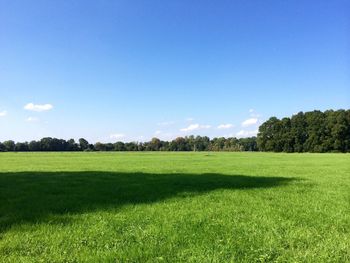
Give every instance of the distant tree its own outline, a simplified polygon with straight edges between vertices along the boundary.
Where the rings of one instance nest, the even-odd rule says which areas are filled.
[[[52,149],[50,150],[55,151],[66,151],[67,149],[67,145],[68,145],[66,141],[62,139],[53,138],[51,144]]]
[[[40,147],[42,151],[53,151],[52,138],[50,137],[45,137],[40,140]]]
[[[305,115],[306,124],[307,138],[304,144],[304,151],[313,152],[324,152],[322,141],[325,139],[325,114],[320,111],[314,111],[312,112],[306,112]]]
[[[344,113],[347,125],[346,134],[344,137],[344,145],[345,143],[344,151],[349,152],[350,152],[350,109],[346,111],[344,112],[346,113]]]
[[[28,146],[28,150],[31,151],[40,151],[41,149],[41,143],[37,141],[36,141],[32,140],[34,141],[29,142]]]
[[[244,138],[238,139],[234,137],[229,137],[231,138],[227,138],[225,142],[224,149],[226,151],[243,151],[245,147],[249,148],[248,143],[248,139],[250,138]]]
[[[240,150],[245,151],[258,151],[257,140],[257,138],[255,137],[250,137],[248,138],[243,138],[239,139]]]
[[[15,151],[23,152],[24,151],[28,151],[29,149],[28,144],[27,142],[21,143],[22,142],[17,142],[15,145]]]
[[[137,151],[138,149],[138,143],[136,142],[127,142],[129,143],[125,143],[126,152],[127,151]]]
[[[106,151],[106,147],[105,144],[104,144],[100,142],[96,142],[94,145],[94,149],[97,151]],[[87,147],[86,149],[88,149]]]
[[[5,148],[6,151],[14,151],[15,149],[15,142],[12,140],[6,140],[8,141],[4,141],[3,144]]]
[[[111,143],[106,143],[105,146],[105,151],[113,151],[114,149],[114,145]]]
[[[350,151],[350,110],[341,110],[335,111],[331,110],[323,112],[315,110],[307,113],[300,112],[290,118],[292,119],[286,118],[279,120],[274,117],[271,118],[260,126],[257,140],[259,149],[262,151],[274,151],[297,152],[328,152],[332,151],[341,152],[346,152]]]
[[[120,142],[116,142],[114,145],[114,150],[117,151],[124,151],[126,150],[125,146],[123,142],[119,141]]]
[[[210,150],[215,151],[220,151],[224,150],[225,145],[226,141],[226,138],[222,137],[216,137],[218,138],[213,138],[210,142]]]
[[[0,152],[2,152],[6,151],[6,149],[5,145],[1,142],[0,143]]]
[[[350,109],[346,110],[328,110],[324,112],[319,111],[303,112],[294,115],[290,118],[286,117],[281,119],[275,117],[271,117],[260,126],[257,137],[242,138],[238,139],[233,137],[227,138],[223,137],[211,138],[204,136],[193,136],[179,137],[171,141],[163,141],[157,138],[153,138],[147,142],[128,142],[104,143],[98,142],[94,145],[89,143],[84,138],[80,138],[78,144],[72,139],[67,141],[63,139],[45,137],[38,141],[24,142],[15,142],[11,140],[0,143],[0,151],[111,151],[251,151],[300,152],[350,152]]]
[[[82,151],[85,151],[89,149],[89,142],[83,138],[80,138],[79,141],[79,146]]]
[[[161,146],[159,150],[162,151],[169,151],[169,148],[170,142],[166,141],[161,141]]]
[[[210,142],[210,141],[209,137],[205,136],[201,137],[202,136],[197,136],[194,141],[195,149],[197,151],[208,151],[209,146]]]
[[[308,136],[307,131],[305,128],[307,125],[304,114],[303,112],[299,112],[298,114],[292,116],[291,119],[291,127],[290,134],[293,147],[293,152],[303,152],[304,150],[304,144]]]
[[[259,128],[258,136],[257,141],[259,150],[264,151],[277,151],[277,152],[282,150],[279,140],[280,132],[279,134],[280,124],[280,120],[275,117],[271,117],[271,118],[262,124]]]
[[[347,119],[346,112],[347,111],[341,110],[340,111],[334,112],[329,112],[328,114],[329,116],[328,120],[331,124],[330,126],[328,122],[327,129],[330,133],[329,136],[331,144],[327,146],[334,151],[339,152],[343,152],[348,151],[349,138],[350,134],[349,136],[350,131],[349,130],[350,124]]]
[[[197,146],[196,143],[194,135],[189,135],[191,136],[186,136],[185,139],[187,147],[187,151],[197,151],[196,146]]]
[[[67,141],[66,150],[69,151],[77,151],[79,150],[79,146],[75,141],[74,139],[70,139]]]
[[[162,145],[160,140],[157,138],[152,138],[150,142],[148,144],[146,148],[149,151],[159,151]]]
[[[190,147],[187,140],[184,138],[182,137],[178,137],[170,143],[169,147],[171,151],[189,151],[190,149]]]
[[[294,143],[294,139],[291,133],[291,122],[290,118],[286,117],[284,118],[282,118],[280,122],[279,133],[279,137],[281,149],[284,152],[293,152],[294,150],[294,146],[293,148]]]

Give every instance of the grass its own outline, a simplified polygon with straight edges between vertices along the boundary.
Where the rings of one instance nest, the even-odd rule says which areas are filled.
[[[261,153],[16,153],[0,153],[0,262],[350,262],[350,154],[283,154]]]

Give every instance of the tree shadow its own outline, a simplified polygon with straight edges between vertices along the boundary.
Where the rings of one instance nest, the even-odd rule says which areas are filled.
[[[191,196],[219,189],[230,189],[234,190],[256,188],[267,188],[280,186],[289,183],[294,178],[212,174],[183,174],[177,173],[171,174],[129,173],[115,172],[86,171],[82,172],[16,172],[0,173],[0,233],[4,232],[13,225],[20,223],[36,223],[44,220],[50,215],[60,215],[82,213],[90,211],[108,209],[115,209],[127,204],[139,204],[150,203],[178,196]]]

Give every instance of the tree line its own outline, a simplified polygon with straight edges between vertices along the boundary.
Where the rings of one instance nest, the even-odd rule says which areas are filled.
[[[350,110],[328,110],[324,112],[317,110],[308,112],[300,112],[294,115],[290,118],[287,117],[280,119],[272,117],[261,125],[257,137],[257,143],[259,151],[288,152],[350,152]]]
[[[126,142],[126,143],[119,141],[115,143],[104,143],[98,142],[94,144],[90,144],[86,139],[80,138],[77,143],[74,139],[68,140],[46,137],[38,141],[22,142],[15,142],[11,140],[0,142],[0,151],[14,151],[18,152],[31,151],[256,151],[258,150],[257,146],[256,137],[246,138],[226,138],[222,137],[210,139],[208,136],[187,136],[185,137],[179,137],[171,141],[164,141],[157,138],[152,138],[152,140],[147,142]]]
[[[48,137],[43,138],[37,141],[23,142],[15,142],[11,140],[0,142],[0,151],[15,151],[19,152],[28,151],[262,151],[285,152],[350,152],[350,110],[328,110],[324,112],[316,110],[309,112],[300,112],[294,115],[290,118],[287,117],[280,119],[272,117],[261,125],[257,137],[241,138],[239,139],[234,137],[228,138],[220,137],[211,139],[206,136],[193,136],[179,137],[170,141],[165,141],[155,138],[147,142],[126,142],[104,143],[98,142],[94,144],[90,144],[86,139],[80,138],[77,143],[74,139],[67,140]]]

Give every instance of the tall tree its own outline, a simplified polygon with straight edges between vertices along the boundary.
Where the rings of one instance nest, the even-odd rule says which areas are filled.
[[[85,151],[89,149],[89,143],[86,139],[82,138],[80,138],[79,141],[79,146],[82,151]]]
[[[6,140],[8,141],[4,141],[3,144],[5,148],[6,151],[14,151],[15,149],[15,142],[12,140]]]

